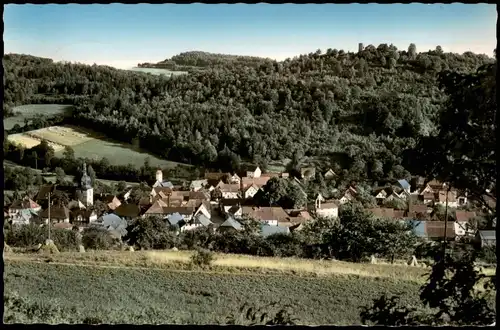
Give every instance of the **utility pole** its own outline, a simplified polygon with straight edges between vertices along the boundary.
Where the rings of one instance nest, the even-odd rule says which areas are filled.
[[[446,191],[445,210],[445,222],[444,227],[443,246],[443,258],[445,258],[446,254],[447,233],[448,214],[448,199],[449,193],[451,189],[451,185],[448,184],[447,186],[448,186]]]
[[[48,237],[49,241],[51,238],[51,227],[50,210],[51,203],[50,201],[50,197],[51,191],[49,191],[48,196]]]

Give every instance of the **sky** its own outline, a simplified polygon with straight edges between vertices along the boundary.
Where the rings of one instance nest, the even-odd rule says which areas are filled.
[[[270,4],[217,4],[213,5],[199,4],[182,5],[168,4],[49,5],[4,5],[4,53],[19,53],[51,58],[55,60],[107,65],[119,68],[130,68],[144,62],[155,63],[182,52],[195,50],[230,54],[259,56],[282,60],[321,49],[335,48],[347,51],[357,51],[358,43],[378,45],[382,43],[393,44],[400,49],[407,49],[410,43],[415,43],[418,51],[426,51],[440,45],[444,51],[461,53],[468,51],[493,55],[493,50],[496,46],[496,5],[488,4],[307,4],[303,5],[291,4],[274,5]]]

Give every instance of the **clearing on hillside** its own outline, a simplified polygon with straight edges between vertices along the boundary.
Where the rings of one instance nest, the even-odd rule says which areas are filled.
[[[82,157],[96,160],[105,157],[107,157],[111,165],[125,165],[130,163],[138,167],[143,166],[146,157],[149,157],[151,166],[159,166],[163,168],[167,167],[172,168],[178,165],[180,163],[160,159],[140,149],[136,148],[129,144],[118,142],[108,139],[94,139],[78,145],[72,146],[75,152],[75,157]],[[56,156],[61,156],[62,152],[60,154],[56,153]]]
[[[8,140],[12,142],[17,144],[24,145],[26,149],[32,148],[32,147],[36,146],[41,143],[41,139],[34,136],[31,136],[25,133],[16,133],[18,134],[13,134],[8,136]],[[49,145],[53,147],[56,152],[64,149],[64,146],[59,144],[54,143],[50,141],[49,140]]]
[[[166,69],[156,68],[147,68],[135,67],[128,70],[131,71],[149,73],[155,75],[163,75],[169,77],[171,76],[169,75],[177,75],[188,74],[188,72],[182,71],[171,71]]]
[[[53,126],[31,131],[24,133],[26,135],[32,137],[36,139],[45,139],[50,142],[60,145],[65,146],[70,146],[72,147],[92,140],[96,138],[91,135],[92,133],[77,127],[67,125],[65,126]]]
[[[17,124],[24,127],[24,119],[32,119],[37,116],[50,117],[61,114],[70,114],[73,109],[72,105],[50,104],[31,104],[27,105],[19,106],[12,109],[16,116],[9,117],[4,119],[4,129],[9,130],[13,128]]]

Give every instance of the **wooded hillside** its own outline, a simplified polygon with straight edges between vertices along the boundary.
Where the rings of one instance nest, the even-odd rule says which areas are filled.
[[[167,159],[229,170],[238,168],[242,160],[251,161],[264,167],[271,160],[291,159],[295,165],[307,156],[339,172],[344,168],[350,177],[377,180],[408,175],[401,165],[403,150],[414,146],[418,137],[433,134],[437,117],[445,98],[437,83],[437,73],[446,70],[470,72],[494,60],[485,55],[444,53],[439,46],[433,51],[418,53],[413,43],[406,51],[399,51],[393,46],[383,44],[376,47],[370,45],[360,52],[352,53],[330,49],[324,54],[319,51],[280,62],[252,57],[239,57],[198,52],[182,53],[167,60],[182,66],[199,67],[188,74],[169,78],[99,66],[55,63],[51,60],[24,55],[10,54],[4,56],[4,117],[14,105],[34,103],[67,103],[75,105],[74,120],[80,125],[101,131],[118,140],[135,143]]]

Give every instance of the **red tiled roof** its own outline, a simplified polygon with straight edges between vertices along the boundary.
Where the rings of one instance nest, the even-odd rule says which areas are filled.
[[[242,214],[258,220],[284,220],[288,218],[288,216],[285,212],[281,207],[251,207],[243,206],[242,209]]]
[[[457,192],[455,191],[449,191],[448,196],[448,202],[451,203],[456,202]],[[446,202],[446,195],[447,195],[446,191],[442,191],[444,190],[438,192],[438,198],[439,202],[444,203]]]
[[[476,216],[476,212],[460,211],[457,210],[455,213],[455,218],[457,222],[468,222],[468,221]]]
[[[253,184],[260,188],[266,185],[267,183],[271,178],[272,177],[266,177],[262,176],[257,178],[243,177],[241,183],[243,189]]]
[[[445,222],[443,221],[426,221],[425,224],[426,231],[427,235],[427,237],[432,238],[439,238],[444,236],[444,230]],[[451,238],[455,237],[455,233],[454,222],[450,221],[448,221],[447,226],[447,237]]]
[[[395,215],[394,214],[394,209],[390,208],[370,208],[372,209],[367,209],[367,211],[372,213],[375,217],[379,217],[384,218],[394,219]]]

